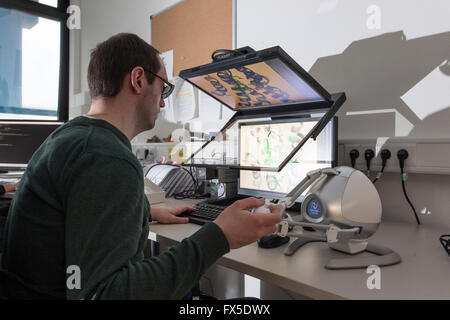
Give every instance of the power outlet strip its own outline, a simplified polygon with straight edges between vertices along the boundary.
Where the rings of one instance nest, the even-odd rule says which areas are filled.
[[[349,142],[339,144],[339,165],[351,166],[350,152],[354,149],[358,150],[360,156],[356,160],[355,168],[363,171],[367,171],[366,161],[363,155],[367,149],[372,149],[375,153],[375,157],[371,162],[371,172],[377,172],[381,170],[382,166],[381,151],[387,148],[391,153],[391,157],[387,162],[384,172],[400,172],[399,163],[397,156],[397,152],[402,149],[407,150],[409,155],[405,163],[405,172],[429,174],[450,174],[450,143],[446,142],[419,142],[415,143],[409,142],[388,142],[384,144],[376,144],[376,142],[361,141],[359,144],[357,141],[347,141]]]

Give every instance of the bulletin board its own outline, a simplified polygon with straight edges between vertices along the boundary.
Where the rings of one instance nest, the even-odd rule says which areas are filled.
[[[151,18],[151,33],[152,45],[161,52],[165,52],[170,50],[174,50],[174,76],[178,76],[179,71],[212,62],[211,55],[214,50],[221,49],[232,49],[233,43],[232,11],[233,9],[232,0],[186,0]]]

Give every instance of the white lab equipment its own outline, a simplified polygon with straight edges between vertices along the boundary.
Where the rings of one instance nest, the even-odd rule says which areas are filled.
[[[367,241],[376,231],[381,221],[382,211],[381,201],[376,189],[370,180],[360,171],[347,167],[338,167],[311,171],[288,195],[277,202],[266,199],[266,204],[253,212],[267,212],[270,204],[277,206],[283,214],[284,218],[278,226],[277,234],[282,237],[291,236],[297,238],[285,249],[285,255],[289,256],[294,254],[297,250],[307,243],[312,242],[327,242],[330,248],[353,255],[364,251],[373,252],[376,256],[364,257],[356,257],[344,259],[333,259],[328,262],[325,267],[331,269],[363,268],[372,265],[383,266],[396,264],[401,261],[401,257],[391,249],[371,244]],[[291,207],[299,196],[309,188],[302,202],[300,221],[294,221],[285,214],[285,209]],[[315,232],[306,232],[303,228],[312,228]],[[294,231],[294,227],[301,227],[300,231]]]

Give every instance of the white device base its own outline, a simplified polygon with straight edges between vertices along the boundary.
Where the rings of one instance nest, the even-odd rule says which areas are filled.
[[[376,265],[380,267],[397,264],[401,262],[401,257],[391,249],[384,247],[366,243],[365,244],[366,248],[362,251],[367,251],[376,255],[372,257],[361,257],[363,258],[356,257],[340,259],[331,259],[325,266],[326,269],[347,269],[366,268],[372,265]],[[311,242],[327,242],[327,236],[308,235],[306,234],[299,237],[286,248],[284,254],[287,256],[291,256],[300,248],[304,245]],[[340,250],[345,248],[345,246],[339,246],[338,250],[347,253],[347,251]],[[330,248],[336,247],[336,242],[331,245],[329,244]],[[358,246],[354,246],[351,250],[355,250]]]
[[[356,254],[365,251],[368,245],[368,244],[367,240],[359,240],[351,239],[351,240],[343,242],[331,243],[329,243],[329,247],[335,250],[350,254]]]

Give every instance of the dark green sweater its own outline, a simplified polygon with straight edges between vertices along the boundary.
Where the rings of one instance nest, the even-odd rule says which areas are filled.
[[[78,117],[55,131],[35,153],[23,177],[12,204],[7,221],[0,274],[3,279],[4,295],[18,299],[93,299],[180,299],[191,289],[208,267],[229,250],[229,245],[221,229],[215,223],[209,223],[189,238],[159,256],[145,259],[143,254],[149,231],[150,207],[144,193],[143,172],[139,163],[131,151],[131,144],[124,134],[106,121],[82,117]],[[66,284],[67,280],[72,283],[74,272],[69,266],[78,266],[81,273],[81,289],[69,289]]]

